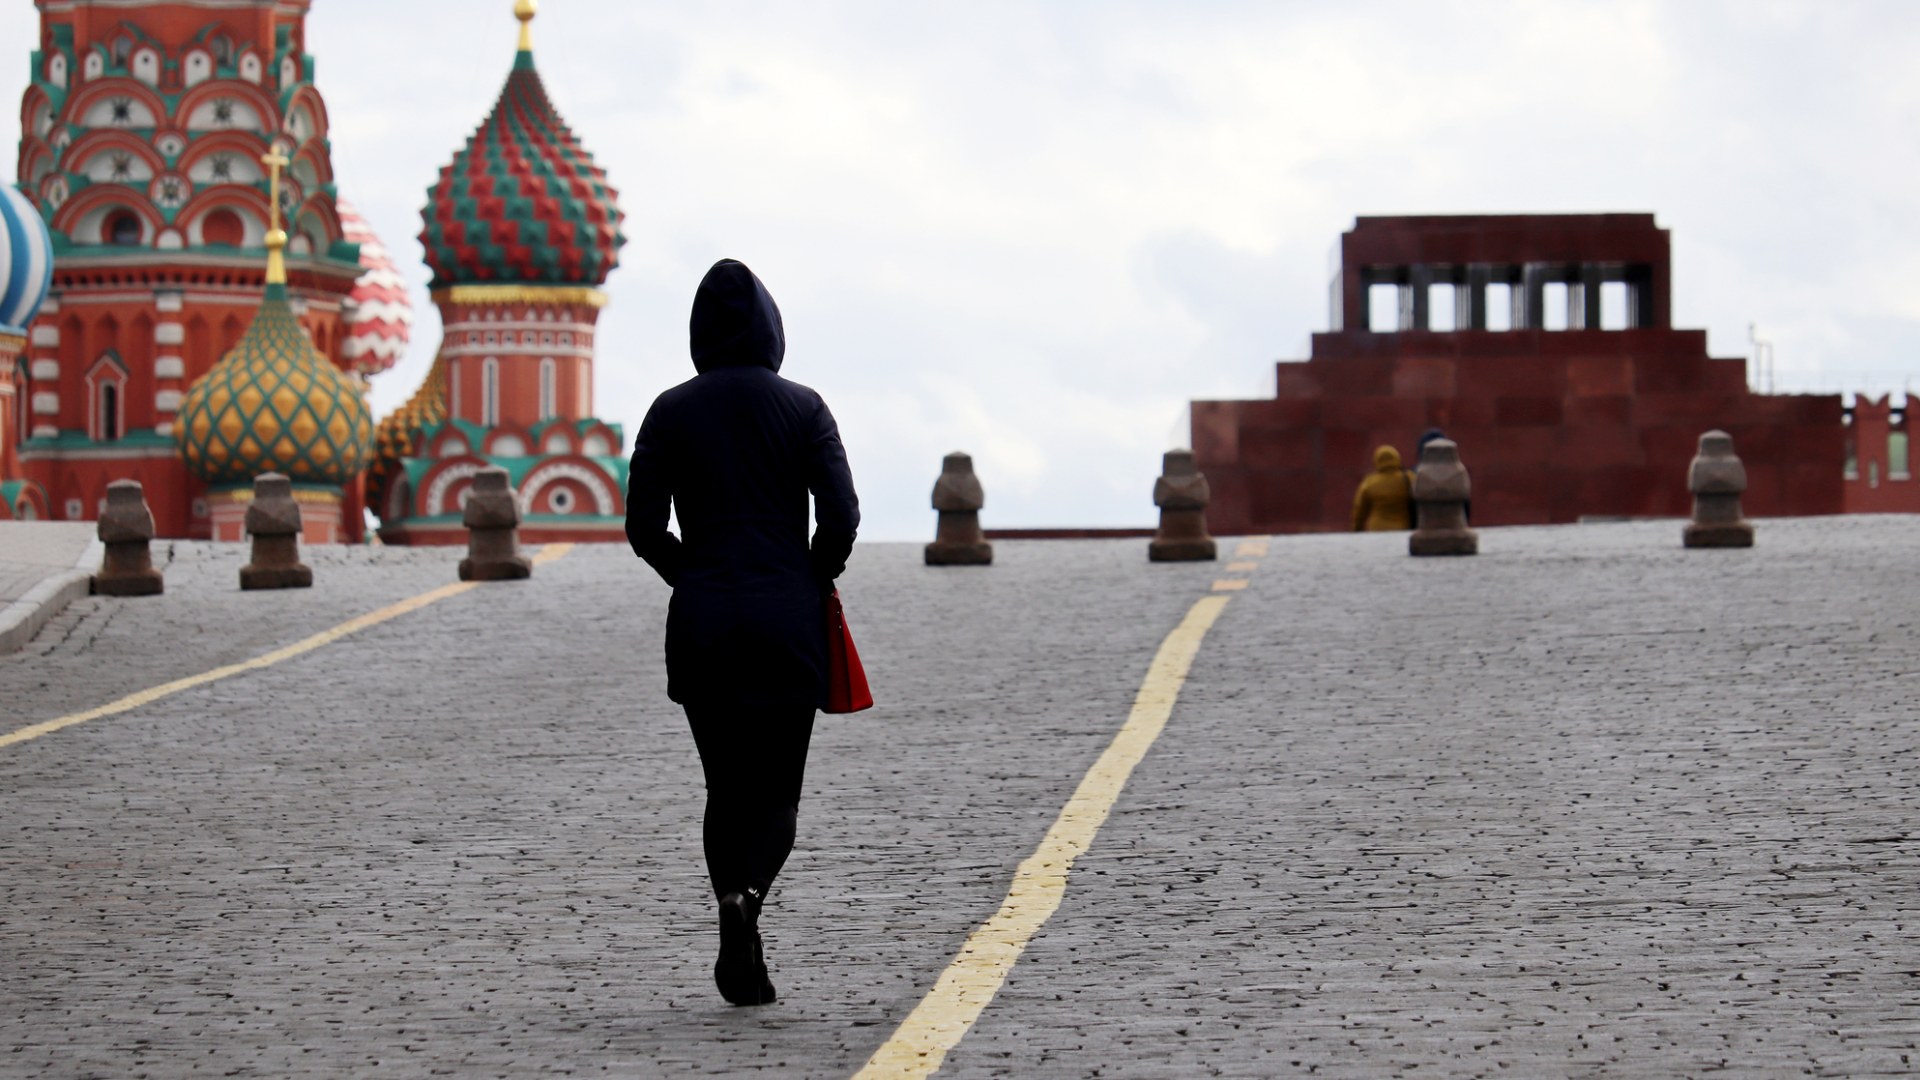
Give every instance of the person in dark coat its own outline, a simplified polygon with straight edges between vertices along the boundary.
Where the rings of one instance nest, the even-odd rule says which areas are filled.
[[[673,590],[666,626],[668,694],[686,713],[704,770],[707,796],[702,837],[712,886],[719,903],[720,951],[714,978],[724,998],[735,1005],[774,1001],[756,924],[768,892],[793,847],[805,762],[816,709],[826,703],[828,660],[824,600],[850,556],[859,520],[858,500],[835,420],[818,393],[778,375],[786,349],[781,313],[763,284],[744,264],[730,259],[715,263],[697,289],[690,321],[690,348],[697,376],[660,394],[641,423],[631,461],[626,529],[631,546]],[[680,537],[668,530],[670,504],[677,512]],[[808,542],[809,493],[818,525]]]

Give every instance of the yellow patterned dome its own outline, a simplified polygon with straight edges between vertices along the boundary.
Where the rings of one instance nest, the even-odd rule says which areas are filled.
[[[279,472],[297,482],[343,486],[366,466],[374,443],[371,412],[354,383],[317,352],[288,305],[284,284],[269,284],[252,324],[235,348],[189,389],[174,424],[176,444],[190,471],[211,485],[249,484],[260,473]]]
[[[406,403],[379,422],[375,435],[373,457],[368,476],[368,503],[384,520],[389,510],[390,484],[404,472],[403,459],[417,453],[423,432],[447,419],[447,385],[446,356],[437,355],[426,379]]]

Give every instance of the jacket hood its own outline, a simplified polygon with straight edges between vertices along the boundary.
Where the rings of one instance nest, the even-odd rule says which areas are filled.
[[[1375,471],[1392,471],[1401,468],[1401,458],[1396,448],[1389,445],[1384,445],[1376,449],[1374,456]]]
[[[746,265],[731,259],[721,259],[707,272],[696,292],[690,320],[690,353],[697,372],[704,373],[721,367],[760,366],[778,373],[784,358],[785,339],[781,311],[763,284]]]

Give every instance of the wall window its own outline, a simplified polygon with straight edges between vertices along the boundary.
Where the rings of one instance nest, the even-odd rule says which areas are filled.
[[[482,414],[480,424],[489,427],[499,424],[499,364],[497,359],[489,357],[483,361],[482,380]]]
[[[1400,290],[1398,285],[1389,282],[1372,284],[1368,288],[1368,330],[1378,333],[1394,332],[1400,329],[1399,310]]]
[[[1541,329],[1554,332],[1567,331],[1570,327],[1569,310],[1570,294],[1568,283],[1563,282],[1549,282],[1544,285],[1541,318]]]
[[[16,391],[13,439],[16,444],[23,443],[31,430],[31,402],[33,394],[33,381],[31,377],[31,370],[26,360],[22,358],[15,363],[15,382]]]
[[[120,386],[118,382],[108,382],[100,387],[100,397],[98,419],[98,441],[116,441],[121,435]]]
[[[116,352],[108,351],[97,360],[86,376],[88,399],[88,430],[90,438],[99,442],[110,442],[119,439],[125,432],[125,393],[128,374]]]
[[[540,419],[545,420],[553,418],[557,411],[557,380],[556,361],[550,357],[540,361]]]
[[[1466,286],[1443,282],[1430,285],[1428,291],[1429,330],[1437,332],[1448,332],[1463,329],[1466,320],[1458,318],[1458,300],[1465,297],[1467,291]]]
[[[1607,281],[1600,285],[1601,330],[1624,330],[1630,327],[1630,296],[1626,281]]]
[[[130,210],[120,210],[109,217],[105,229],[107,243],[116,246],[140,246],[143,235],[143,228],[140,218]]]

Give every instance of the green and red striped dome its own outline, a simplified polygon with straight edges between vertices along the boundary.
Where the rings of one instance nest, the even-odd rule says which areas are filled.
[[[618,250],[625,242],[616,191],[550,102],[529,50],[520,52],[496,107],[430,189],[421,237],[435,288],[471,284],[600,285],[618,262]]]

